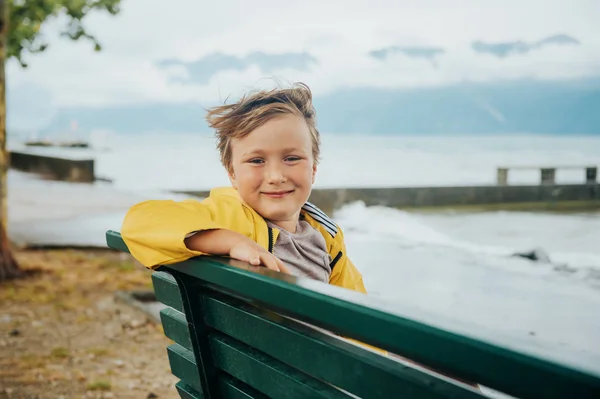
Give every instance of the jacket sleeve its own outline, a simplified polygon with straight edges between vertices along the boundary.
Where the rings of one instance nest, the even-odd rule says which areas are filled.
[[[330,278],[329,283],[338,286],[363,293],[367,293],[366,289],[364,285],[362,275],[355,265],[352,262],[348,256],[342,230],[338,227],[338,235],[340,235],[339,241],[341,244],[341,250],[342,254],[337,264],[334,265]]]
[[[133,257],[148,268],[154,268],[160,265],[170,264],[180,262],[199,255],[205,255],[201,252],[188,249],[184,242],[185,238],[191,233],[205,230],[218,229],[227,229],[236,231],[247,236],[252,239],[254,234],[253,224],[240,203],[221,197],[216,200],[210,197],[202,201],[190,200],[177,202],[170,200],[152,200],[139,203],[129,209],[122,223],[121,232],[122,237]]]

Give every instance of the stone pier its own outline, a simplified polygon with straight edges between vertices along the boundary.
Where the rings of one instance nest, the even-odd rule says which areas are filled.
[[[54,157],[32,153],[9,151],[10,164],[10,168],[25,172],[35,173],[49,179],[73,182],[91,182],[95,181],[94,164],[94,159],[73,159]]]

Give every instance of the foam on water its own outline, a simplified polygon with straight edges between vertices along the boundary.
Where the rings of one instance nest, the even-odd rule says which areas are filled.
[[[596,343],[600,333],[600,320],[597,316],[600,305],[600,255],[595,248],[586,248],[584,253],[561,253],[568,262],[566,266],[555,262],[560,256],[547,247],[552,263],[542,263],[510,256],[523,248],[506,245],[494,245],[471,241],[464,232],[480,231],[484,235],[492,236],[502,224],[502,214],[488,216],[487,223],[483,224],[476,218],[466,218],[461,232],[455,233],[442,227],[443,223],[436,223],[437,216],[429,214],[415,214],[382,207],[365,207],[361,202],[348,205],[335,213],[335,219],[344,229],[349,255],[362,272],[370,294],[391,303],[390,307],[399,313],[488,341],[532,352],[545,357],[557,358],[600,370],[600,349]],[[453,219],[458,223],[465,215],[442,215],[441,219]],[[552,221],[546,221],[545,227],[551,226]]]
[[[379,206],[367,207],[361,201],[347,205],[335,212],[334,216],[347,232],[351,232],[364,241],[388,242],[398,248],[418,250],[423,249],[440,252],[446,258],[452,258],[455,254],[460,253],[478,256],[483,260],[482,265],[495,265],[505,270],[512,269],[519,273],[544,274],[552,273],[579,278],[587,281],[592,285],[600,288],[600,249],[596,246],[600,239],[600,219],[599,215],[542,214],[538,215],[519,212],[490,212],[466,214],[449,213],[433,214],[424,214],[408,212]],[[537,262],[535,267],[523,267],[520,258],[514,258],[513,254],[526,252],[535,249],[542,249],[550,257],[551,263]],[[572,235],[566,226],[584,232],[582,237],[578,234]],[[511,235],[503,236],[502,230],[511,230]],[[460,228],[456,228],[456,223],[460,223]],[[498,263],[499,258],[505,262]]]

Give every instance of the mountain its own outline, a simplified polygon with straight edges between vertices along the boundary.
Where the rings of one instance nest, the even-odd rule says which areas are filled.
[[[600,134],[600,78],[571,81],[550,81],[532,80],[486,83],[470,83],[426,88],[394,89],[350,88],[336,91],[328,95],[315,98],[320,132],[327,133],[418,134],[480,134],[501,133]],[[78,108],[62,109],[44,130],[51,131],[62,131],[75,119],[83,129],[101,128],[123,133],[137,133],[151,131],[190,132],[205,132],[209,130],[204,120],[205,108],[212,104],[184,103],[176,104],[156,104],[94,109]]]

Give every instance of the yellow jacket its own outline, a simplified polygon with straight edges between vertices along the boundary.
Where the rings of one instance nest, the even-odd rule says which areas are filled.
[[[193,232],[211,229],[229,229],[243,234],[271,252],[280,230],[270,228],[260,215],[241,200],[236,190],[229,187],[212,189],[209,197],[202,201],[190,200],[177,202],[170,200],[153,200],[142,202],[130,208],[125,217],[121,229],[121,235],[132,255],[145,266],[152,269],[162,265],[177,263],[199,255],[207,255],[201,252],[188,249],[184,242],[187,235]],[[347,256],[342,230],[324,213],[310,203],[305,203],[301,212],[305,220],[322,234],[325,239],[329,254],[333,260],[331,266],[330,284],[364,293],[366,292],[361,274]],[[386,355],[388,352],[352,339],[347,340]]]
[[[193,232],[211,229],[228,229],[246,235],[271,253],[280,230],[270,228],[260,215],[241,200],[236,190],[227,187],[213,189],[208,197],[202,201],[190,200],[178,202],[170,200],[153,200],[142,202],[130,208],[124,219],[121,230],[121,234],[131,253],[138,261],[149,268],[181,262],[192,257],[206,254],[188,249],[184,242],[187,235]],[[329,283],[359,292],[366,293],[361,274],[347,256],[342,230],[332,220],[312,204],[306,202],[301,212],[305,220],[322,234],[325,239],[332,262]]]

